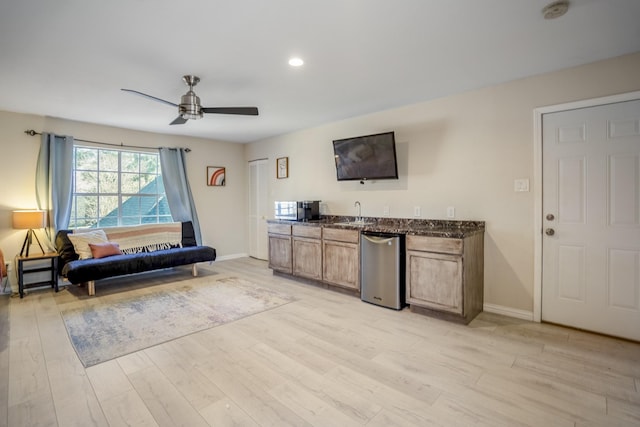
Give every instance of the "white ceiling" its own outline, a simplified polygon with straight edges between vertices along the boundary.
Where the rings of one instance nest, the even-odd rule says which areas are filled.
[[[238,142],[249,142],[329,122],[448,95],[541,73],[640,51],[640,0],[572,0],[568,14],[555,20],[544,20],[540,11],[551,0],[193,0],[181,2],[174,0],[2,0],[0,7],[0,110],[23,112],[141,130]],[[187,90],[180,77],[193,73],[202,79],[195,90],[205,107],[230,106],[259,106],[258,118],[208,114],[202,119],[179,126],[168,126],[178,113],[173,107],[120,91],[127,87],[176,103]],[[305,66],[295,69],[286,63],[294,54],[305,59]]]

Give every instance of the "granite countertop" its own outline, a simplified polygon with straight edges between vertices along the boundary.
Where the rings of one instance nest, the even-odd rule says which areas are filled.
[[[322,219],[303,222],[271,219],[267,223],[275,223],[316,227],[328,227],[344,229],[350,229],[373,232],[396,233],[408,235],[413,235],[437,237],[452,238],[463,238],[480,233],[484,233],[485,225],[485,221],[455,221],[439,220],[392,218],[363,217],[363,224],[354,224],[355,217],[343,216],[324,216],[320,218]]]

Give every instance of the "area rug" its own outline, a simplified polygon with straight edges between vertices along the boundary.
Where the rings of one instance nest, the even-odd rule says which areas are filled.
[[[60,311],[73,346],[85,368],[168,341],[280,306],[292,302],[294,298],[246,280],[234,277],[218,278],[209,277],[190,280],[172,285],[164,285],[147,290],[138,290],[118,295],[68,303]]]

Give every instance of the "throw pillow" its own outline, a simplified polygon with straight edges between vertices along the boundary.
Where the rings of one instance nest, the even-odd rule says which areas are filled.
[[[115,255],[121,255],[122,253],[119,247],[118,243],[112,242],[105,243],[99,243],[97,244],[89,243],[89,245],[93,258],[96,259],[107,257]]]
[[[74,232],[68,235],[74,247],[75,252],[79,255],[79,259],[88,259],[93,257],[88,243],[98,244],[96,243],[107,243],[108,241],[105,232],[102,230],[93,230],[89,231]]]

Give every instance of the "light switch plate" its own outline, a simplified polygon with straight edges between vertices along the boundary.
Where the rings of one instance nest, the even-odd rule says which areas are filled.
[[[415,206],[414,209],[414,217],[421,217],[421,208],[419,206]]]
[[[390,209],[389,206],[384,206],[383,209],[383,217],[389,217],[390,213]]]
[[[525,178],[523,179],[515,179],[514,182],[514,191],[517,192],[528,192],[529,190],[529,179]]]

